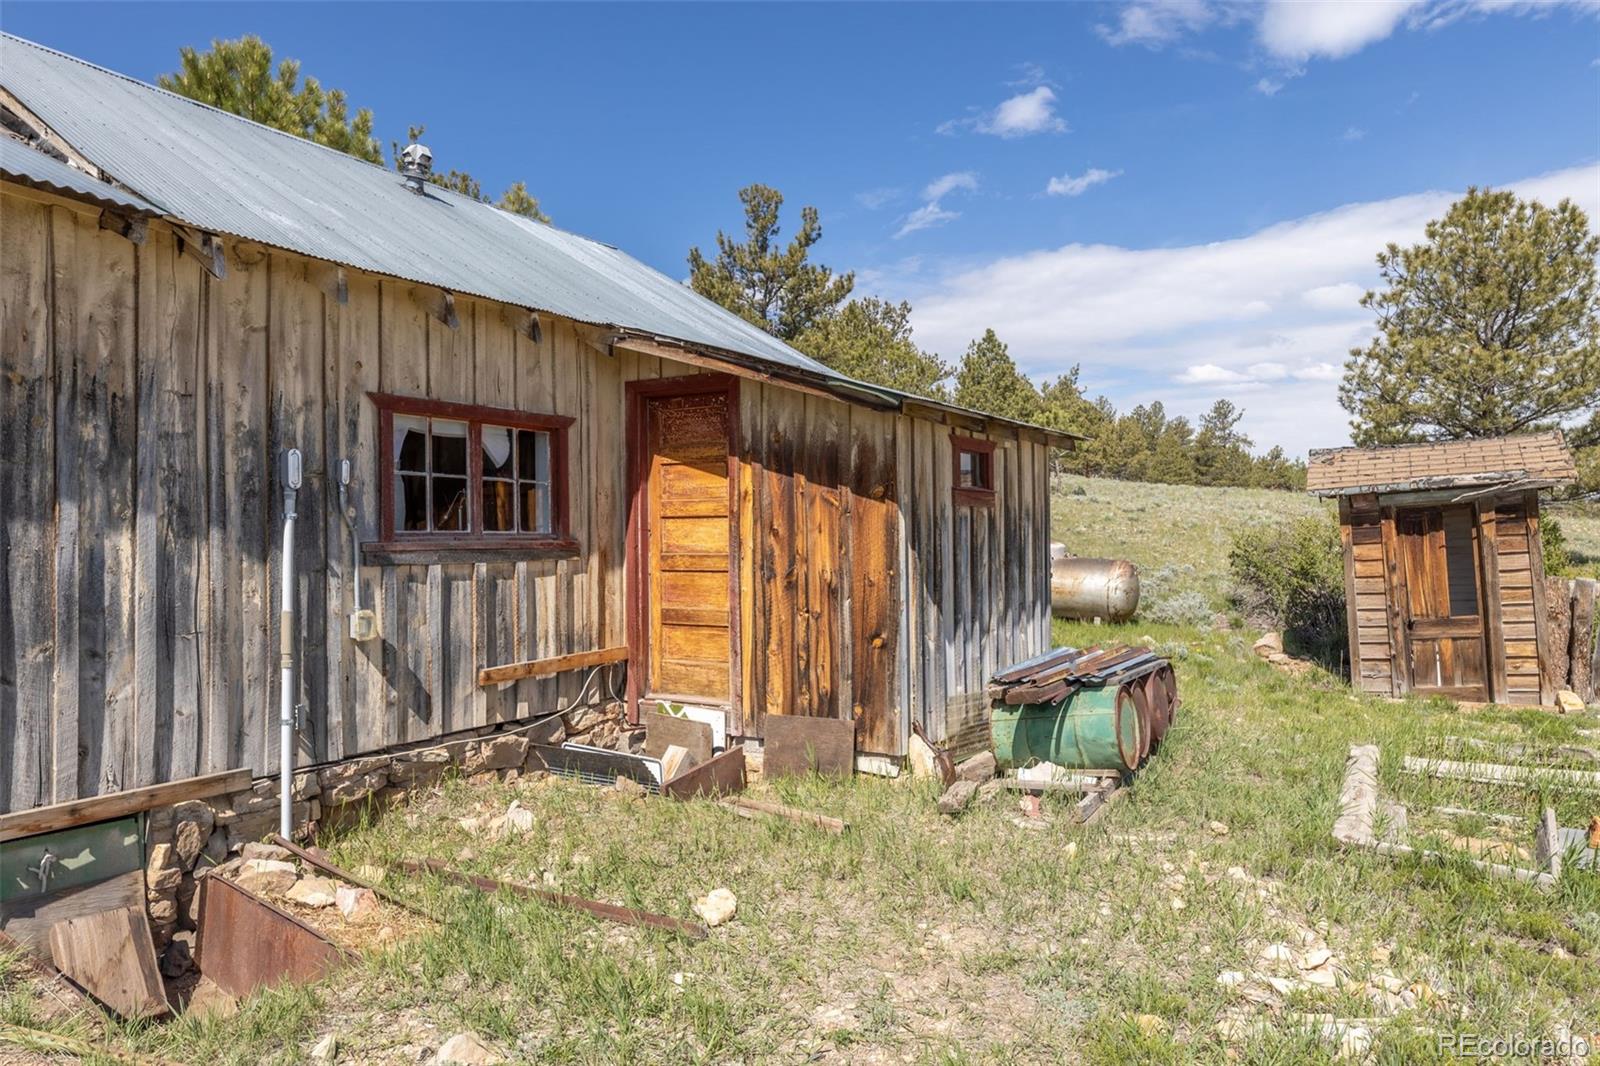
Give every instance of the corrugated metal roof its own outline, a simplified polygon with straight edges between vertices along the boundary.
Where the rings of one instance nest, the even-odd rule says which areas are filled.
[[[1423,487],[1444,487],[1523,481],[1542,483],[1565,483],[1576,479],[1574,460],[1560,429],[1545,432],[1504,437],[1367,448],[1352,447],[1311,451],[1307,471],[1308,491],[1322,496]]]
[[[138,191],[172,215],[206,230],[234,235],[374,272],[545,311],[587,323],[630,328],[754,357],[829,379],[850,380],[680,284],[612,247],[430,185],[423,196],[409,191],[395,172],[12,36],[0,34],[0,81],[65,141],[119,182]]]
[[[127,209],[143,214],[161,214],[160,209],[139,197],[119,189],[9,137],[0,135],[0,175],[30,186],[78,198],[87,198],[101,205]]]
[[[397,173],[8,34],[0,33],[0,82],[72,147],[118,182],[141,193],[151,208],[204,230],[240,237],[365,270],[548,312],[578,321],[661,337],[715,352],[732,353],[828,382],[844,395],[897,407],[904,399],[1011,425],[1029,424],[858,381],[830,368],[614,247],[500,210],[433,185],[421,196],[408,190]],[[1032,426],[1058,442],[1082,437]]]

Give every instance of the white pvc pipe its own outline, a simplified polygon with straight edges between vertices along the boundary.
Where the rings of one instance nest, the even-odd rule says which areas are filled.
[[[292,784],[295,750],[294,719],[295,681],[294,641],[296,596],[294,560],[294,539],[297,491],[301,483],[301,455],[298,449],[290,449],[285,457],[284,518],[280,567],[280,819],[279,834],[286,839],[290,839],[292,827]]]

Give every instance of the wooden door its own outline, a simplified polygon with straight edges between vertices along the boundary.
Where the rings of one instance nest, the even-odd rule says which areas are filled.
[[[730,489],[730,430],[732,411],[728,390],[692,394],[644,397],[642,436],[644,445],[642,549],[645,618],[644,695],[679,697],[698,702],[726,704],[731,703],[734,627],[732,507]]]
[[[1398,511],[1394,520],[1404,588],[1390,592],[1400,598],[1405,614],[1406,641],[1414,690],[1465,699],[1488,700],[1484,615],[1479,577],[1481,573],[1480,549],[1473,507],[1469,505]]]

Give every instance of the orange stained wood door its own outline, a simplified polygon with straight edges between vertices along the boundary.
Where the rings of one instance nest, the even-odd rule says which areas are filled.
[[[1473,509],[1467,505],[1423,510],[1401,511],[1396,514],[1396,533],[1405,588],[1406,632],[1414,689],[1468,699],[1488,699],[1483,616],[1478,578],[1480,563]]]
[[[654,398],[647,401],[646,557],[648,580],[648,695],[683,696],[718,702],[730,701],[732,655],[731,516],[729,470],[729,398],[725,391],[698,395]]]

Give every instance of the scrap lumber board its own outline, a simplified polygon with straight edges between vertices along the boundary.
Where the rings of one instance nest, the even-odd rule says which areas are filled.
[[[1462,762],[1406,756],[1403,763],[1403,771],[1408,774],[1469,781],[1483,784],[1525,786],[1558,786],[1587,790],[1600,791],[1600,772],[1498,764]]]
[[[123,1018],[159,1017],[170,1012],[157,966],[148,922],[142,902],[138,906],[121,907],[56,922],[49,931],[53,963],[65,976]]]
[[[96,883],[42,897],[8,902],[0,906],[0,931],[41,957],[50,956],[50,928],[58,922],[119,908],[134,907],[142,908],[146,899],[143,868],[123,873]]]
[[[697,766],[710,762],[713,754],[713,729],[709,724],[675,716],[657,711],[644,714],[641,719],[646,731],[644,753],[653,757],[662,758],[668,746],[679,746],[687,750]]]
[[[1100,819],[1111,806],[1125,795],[1129,789],[1118,780],[1109,787],[1090,792],[1077,802],[1074,807],[1075,820],[1080,824],[1091,825]]]
[[[232,770],[98,796],[66,801],[53,805],[0,815],[0,842],[134,814],[157,807],[171,806],[183,801],[248,790],[251,785],[250,771],[240,768]]]
[[[798,809],[775,803],[744,798],[722,800],[721,803],[742,817],[750,818],[760,815],[775,817],[821,828],[835,834],[842,834],[848,827],[848,823],[839,818]]]
[[[285,983],[311,984],[345,963],[350,957],[322,934],[294,916],[227,879],[213,875],[202,879],[196,950],[198,968],[228,994],[244,997],[261,988]]]
[[[628,646],[615,646],[609,648],[575,653],[484,668],[478,672],[478,685],[486,686],[528,678],[544,677],[571,670],[622,662],[629,658]]]
[[[688,799],[696,796],[725,794],[743,791],[746,786],[745,752],[741,743],[732,748],[685,772],[662,786],[662,794],[675,799]]]
[[[596,917],[623,924],[655,928],[680,934],[695,939],[706,939],[707,929],[702,925],[668,916],[541,889],[522,884],[461,873],[450,869],[439,859],[402,860],[401,868],[412,874],[427,872],[457,884],[491,894],[504,890],[515,895],[538,900],[554,906],[583,911]]]
[[[848,777],[853,772],[855,724],[852,720],[794,715],[771,714],[766,717],[762,767],[764,776],[771,778],[815,772],[827,776]]]

